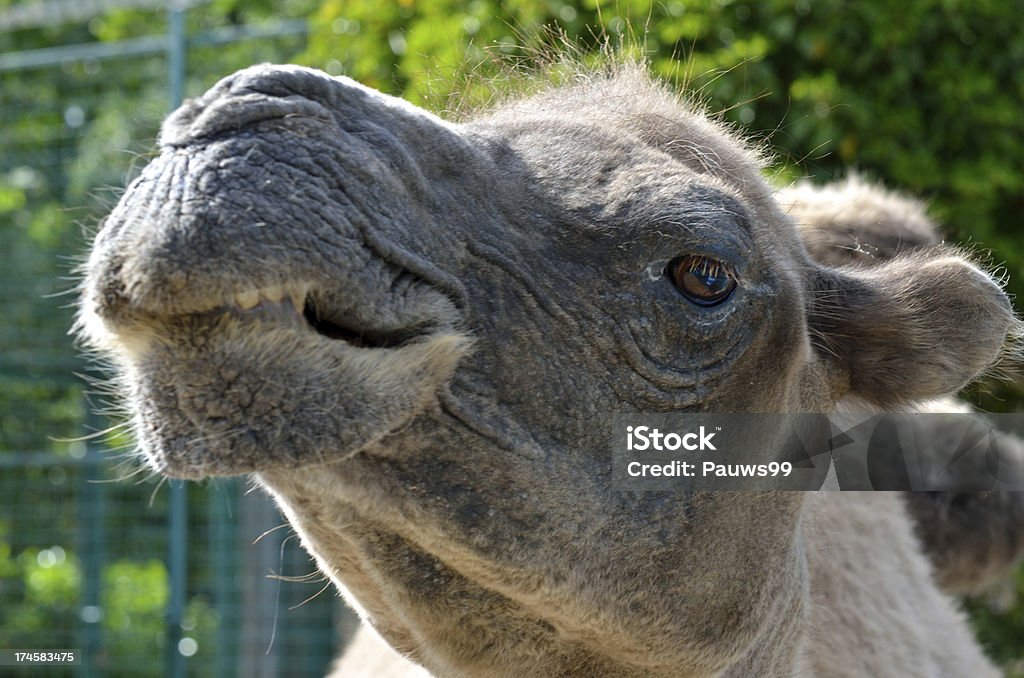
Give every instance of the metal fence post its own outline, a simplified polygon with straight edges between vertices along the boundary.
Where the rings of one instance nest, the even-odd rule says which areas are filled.
[[[236,552],[238,541],[234,524],[237,516],[238,508],[239,482],[234,478],[216,481],[210,485],[207,498],[209,533],[208,547],[211,561],[215,609],[218,613],[218,619],[214,666],[214,676],[223,677],[234,675],[238,660],[240,617],[238,606],[238,585],[236,579]]]
[[[182,678],[186,675],[185,658],[179,647],[182,636],[182,625],[186,598],[187,578],[187,536],[188,526],[187,495],[188,487],[185,481],[170,481],[169,485],[170,499],[169,532],[169,570],[170,588],[167,613],[166,675],[173,678]],[[185,10],[181,2],[173,2],[168,9],[168,38],[167,49],[170,109],[175,109],[182,103],[184,96],[185,61],[186,57]]]
[[[102,466],[104,459],[100,444],[95,438],[90,437],[85,440],[85,458],[79,472],[78,510],[80,543],[78,547],[81,559],[82,573],[82,591],[77,623],[80,630],[82,661],[77,674],[89,678],[98,675],[98,664],[102,663],[103,643],[102,623],[105,610],[102,603],[101,592],[106,539],[105,530],[105,486],[102,481]],[[98,418],[93,414],[88,418],[94,430],[100,430]]]
[[[167,52],[169,71],[169,103],[172,111],[180,106],[184,98],[184,84],[186,68],[186,52],[187,48],[185,24],[186,10],[182,8],[184,3],[178,2],[172,2],[168,12],[168,39]]]

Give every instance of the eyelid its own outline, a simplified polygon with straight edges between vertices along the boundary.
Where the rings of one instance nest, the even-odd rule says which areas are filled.
[[[708,275],[708,267],[710,266],[721,270],[725,273],[726,277],[732,280],[737,280],[737,275],[733,267],[727,262],[710,256],[699,254],[692,254],[688,255],[683,255],[672,260],[673,261],[680,261],[681,264],[688,259],[691,273],[701,267],[703,275]]]

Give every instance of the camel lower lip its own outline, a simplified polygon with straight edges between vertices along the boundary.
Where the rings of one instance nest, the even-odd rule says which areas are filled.
[[[446,379],[468,344],[462,336],[439,330],[392,337],[366,336],[310,318],[318,300],[314,294],[297,310],[289,294],[276,302],[264,297],[247,309],[228,303],[205,311],[152,319],[146,331],[153,339],[140,344],[131,357],[131,370],[138,380],[134,417],[140,448],[153,467],[166,475],[191,479],[334,463],[364,448],[409,421],[410,415],[429,405],[437,384]]]

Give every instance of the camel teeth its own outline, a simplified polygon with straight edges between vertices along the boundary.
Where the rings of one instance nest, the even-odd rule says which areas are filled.
[[[284,289],[279,285],[273,285],[260,290],[260,295],[272,302],[276,303],[281,301],[285,297]]]
[[[286,300],[290,301],[294,309],[301,312],[304,306],[308,290],[308,285],[300,284],[289,287],[281,285],[273,285],[262,288],[245,290],[234,294],[233,300],[235,305],[243,311],[251,310],[261,305],[268,306],[281,303]]]
[[[243,310],[249,310],[256,307],[259,304],[260,294],[258,290],[247,290],[236,294],[234,297],[235,304]]]

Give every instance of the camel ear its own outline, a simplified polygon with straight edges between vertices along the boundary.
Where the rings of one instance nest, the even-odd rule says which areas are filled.
[[[867,268],[819,269],[811,294],[807,318],[812,341],[822,359],[830,363],[853,394],[883,407],[939,397],[958,391],[996,360],[1010,335],[1020,336],[1019,325],[1006,295],[992,278],[951,249],[939,248],[901,257]]]

